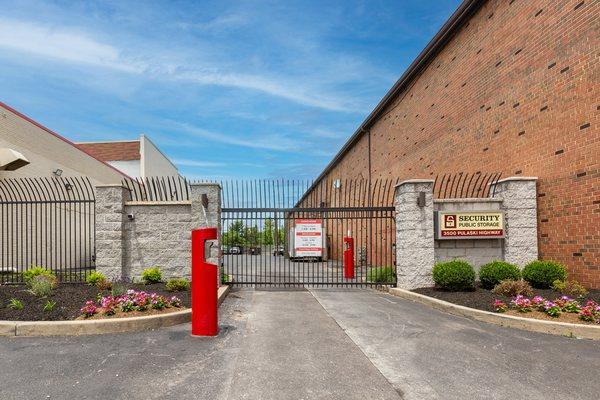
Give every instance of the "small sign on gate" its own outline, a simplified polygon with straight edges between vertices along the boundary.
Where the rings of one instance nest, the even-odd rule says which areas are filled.
[[[322,219],[295,219],[295,228],[294,232],[295,236],[295,253],[296,257],[323,257],[323,238]]]

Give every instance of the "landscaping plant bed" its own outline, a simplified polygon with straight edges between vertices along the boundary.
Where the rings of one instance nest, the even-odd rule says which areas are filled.
[[[493,312],[497,311],[494,305],[495,300],[499,300],[509,305],[513,298],[495,294],[490,290],[477,286],[473,291],[448,291],[433,287],[426,287],[415,289],[412,291],[420,294],[459,305],[481,310]],[[563,322],[589,324],[597,325],[593,322],[582,321],[577,314],[564,312],[558,318],[552,317],[543,312],[535,310],[528,312],[520,312],[514,309],[510,309],[503,314],[516,316]],[[532,297],[539,296],[549,300],[560,298],[562,294],[551,289],[534,289]],[[600,304],[600,290],[590,289],[588,295],[583,299],[577,299],[582,306],[590,299]]]
[[[109,316],[102,313],[99,307],[99,312],[93,315],[88,317],[81,315],[75,319],[80,320],[88,320],[109,319],[113,319],[134,317],[138,317],[155,315],[166,314],[181,311],[186,308],[182,308],[172,307],[171,308],[157,309],[148,309],[144,311],[132,311],[126,312],[118,311],[114,314]]]
[[[78,319],[81,315],[81,309],[88,300],[97,301],[98,295],[107,296],[111,294],[111,290],[101,290],[97,287],[83,283],[59,284],[50,295],[43,297],[37,297],[30,293],[28,287],[24,285],[0,285],[0,320],[25,321],[50,321],[73,320]],[[174,292],[167,291],[164,283],[148,284],[134,283],[124,283],[122,288],[158,294],[167,298],[174,296],[180,299],[182,308],[166,308],[162,310],[133,311],[125,313],[119,312],[109,318],[149,315],[180,310],[191,305],[190,290]],[[21,310],[8,307],[12,298],[18,300],[24,305]],[[56,302],[52,310],[44,310],[44,306],[49,302]],[[91,318],[108,318],[103,316],[95,316]]]

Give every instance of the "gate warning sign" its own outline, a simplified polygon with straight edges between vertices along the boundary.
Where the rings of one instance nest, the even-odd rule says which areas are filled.
[[[322,231],[322,219],[297,219],[295,222],[295,251],[296,257],[322,257],[323,248]]]
[[[503,212],[497,211],[484,211],[480,212],[476,211],[464,212],[437,212],[436,225],[436,239],[471,239],[494,238],[504,238],[504,216]]]

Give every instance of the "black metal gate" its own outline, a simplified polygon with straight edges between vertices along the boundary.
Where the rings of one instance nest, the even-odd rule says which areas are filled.
[[[22,272],[34,266],[41,266],[53,271],[62,282],[84,281],[88,272],[95,268],[95,200],[93,188],[88,178],[60,178],[25,178],[0,180],[0,282],[22,283]]]
[[[328,287],[394,285],[396,281],[395,262],[395,220],[393,202],[394,180],[368,180],[323,180],[318,182],[279,180],[254,181],[222,182],[223,197],[222,220],[222,245],[224,278],[234,285]],[[344,237],[354,238],[354,278],[345,278],[343,265]],[[306,238],[306,236],[316,235],[318,238]]]

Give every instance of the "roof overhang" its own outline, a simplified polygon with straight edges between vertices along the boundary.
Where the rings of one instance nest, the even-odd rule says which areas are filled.
[[[9,148],[0,148],[0,170],[13,171],[25,166],[30,163],[27,158],[17,151]]]

